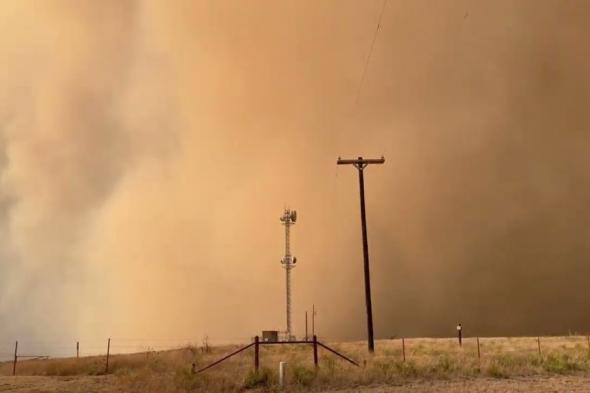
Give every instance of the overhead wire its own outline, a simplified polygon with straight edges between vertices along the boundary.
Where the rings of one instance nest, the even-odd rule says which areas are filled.
[[[362,89],[370,63],[370,62],[379,31],[381,30],[381,26],[382,20],[386,7],[388,0],[383,0],[376,28],[375,29],[367,57],[364,64],[363,70],[356,93],[354,104],[355,109],[358,103]],[[336,169],[334,178],[335,180],[333,190],[333,199],[335,199],[336,191],[336,179],[338,176],[338,169]]]
[[[364,66],[359,85],[357,91],[355,101],[355,106],[357,105],[364,82],[366,75],[370,62],[374,47],[378,34],[381,28],[381,23],[382,19],[388,0],[384,0],[382,5],[381,10],[376,28],[373,37],[369,51]]]

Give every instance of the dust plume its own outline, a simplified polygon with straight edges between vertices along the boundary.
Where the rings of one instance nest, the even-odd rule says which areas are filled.
[[[588,199],[590,195],[590,116],[586,108],[590,98],[588,5],[582,1],[502,1],[486,4],[388,1],[363,85],[358,86],[382,1],[219,2],[199,1],[63,1],[34,4],[12,1],[0,4],[0,216],[0,340],[7,343],[19,337],[50,341],[55,339],[152,338],[245,340],[263,329],[284,329],[282,231],[278,218],[286,205],[299,210],[300,219],[293,231],[293,248],[299,261],[294,273],[296,332],[302,335],[304,311],[318,306],[318,334],[335,339],[363,337],[365,324],[356,172],[335,166],[336,157],[386,156],[386,165],[367,169],[366,180],[376,331],[378,337],[452,334],[456,321],[480,335],[584,332],[590,328],[584,279],[588,272]]]

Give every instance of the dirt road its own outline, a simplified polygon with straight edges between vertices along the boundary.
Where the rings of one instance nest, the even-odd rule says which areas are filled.
[[[6,377],[4,376],[0,378],[0,392],[37,393],[61,392],[92,393],[103,393],[122,392],[117,387],[116,378],[111,376],[105,377],[104,376],[96,377],[84,376],[86,377],[56,377],[34,376],[26,376]]]
[[[340,393],[351,393],[355,392],[370,393],[441,392],[443,393],[460,392],[487,392],[485,393],[525,392],[590,392],[590,378],[574,376],[554,376],[550,377],[528,377],[504,379],[492,379],[484,378],[443,381],[445,380],[413,382],[399,386],[382,386],[366,388],[349,389],[338,391]]]
[[[537,377],[502,379],[491,379],[485,378],[458,380],[417,381],[397,386],[360,387],[360,388],[331,391],[333,393],[389,393],[424,392],[441,392],[445,393],[458,392],[490,392],[494,393],[521,392],[590,392],[590,378],[575,376],[554,376],[552,377]],[[0,392],[23,393],[50,393],[59,392],[68,393],[72,392],[81,393],[103,393],[126,392],[129,388],[124,388],[114,376],[84,377],[66,377],[19,376],[15,377],[0,377]]]

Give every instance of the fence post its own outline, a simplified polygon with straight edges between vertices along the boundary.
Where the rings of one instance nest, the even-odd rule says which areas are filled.
[[[107,350],[106,363],[105,374],[108,374],[109,368],[109,364],[110,348],[110,344],[111,340],[112,339],[108,338]]]
[[[280,388],[283,388],[285,380],[285,376],[286,362],[280,362],[279,365],[279,384]]]
[[[318,366],[318,360],[317,341],[317,337],[315,334],[313,337],[313,350],[314,360],[314,364],[317,369]]]
[[[590,358],[590,336],[587,336],[588,350],[588,355]]]
[[[403,359],[404,363],[406,361],[405,344],[405,340],[402,336],[402,351]]]
[[[77,355],[76,357],[78,360],[79,356],[79,342],[77,342],[76,345],[76,351]]]
[[[479,337],[476,338],[477,342],[477,349],[478,359],[482,358],[481,357],[480,350],[480,342]]]
[[[255,336],[255,371],[258,372],[259,368],[259,336]]]
[[[541,355],[541,348],[540,339],[539,335],[537,339],[538,345],[538,353],[540,357]]]
[[[308,313],[306,310],[305,315],[305,341],[308,341],[309,338],[308,333]]]
[[[17,375],[16,374],[16,367],[18,355],[17,356],[18,346],[18,341],[16,341],[15,346],[14,358],[13,367],[13,376]]]

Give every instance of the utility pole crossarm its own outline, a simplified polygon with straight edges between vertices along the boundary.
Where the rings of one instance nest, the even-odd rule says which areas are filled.
[[[342,159],[339,157],[337,161],[337,165],[344,165],[351,164],[358,168],[359,166],[363,168],[367,165],[370,164],[383,164],[385,161],[384,156],[379,159],[362,159],[364,158],[360,157],[357,159]]]

